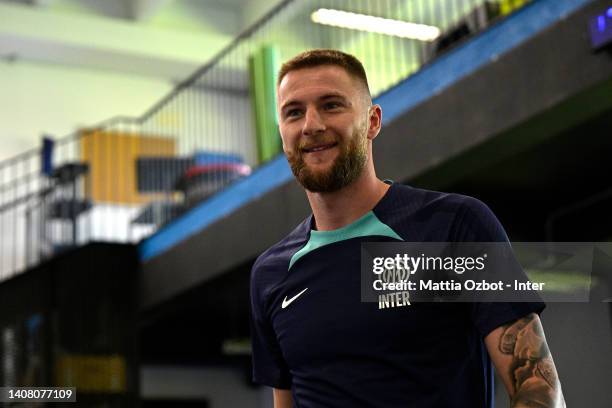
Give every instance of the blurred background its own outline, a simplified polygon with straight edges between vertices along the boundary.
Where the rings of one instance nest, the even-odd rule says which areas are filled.
[[[0,0],[0,386],[77,386],[79,407],[271,407],[271,392],[250,382],[249,273],[254,259],[309,214],[307,202],[282,156],[275,112],[275,76],[281,62],[309,48],[336,48],[356,55],[365,65],[375,102],[383,106],[383,130],[374,147],[378,176],[419,187],[473,195],[488,204],[500,219],[512,241],[610,241],[612,237],[612,130],[612,1],[593,0],[67,0]],[[610,407],[609,376],[612,369],[611,306],[606,296],[586,303],[550,303],[542,318],[569,406]],[[611,264],[603,256],[600,274],[610,276]],[[498,407],[508,403],[498,382]]]

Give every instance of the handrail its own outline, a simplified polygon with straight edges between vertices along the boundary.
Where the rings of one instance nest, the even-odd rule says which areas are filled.
[[[375,0],[282,0],[217,53],[209,62],[198,69],[138,117],[117,116],[54,140],[53,161],[55,168],[85,162],[89,164],[86,173],[74,175],[69,183],[54,183],[50,177],[41,174],[41,148],[34,148],[0,162],[0,280],[46,258],[69,245],[80,245],[92,240],[103,241],[138,242],[199,202],[206,199],[245,175],[223,170],[215,177],[201,177],[179,186],[176,180],[192,166],[238,161],[253,168],[258,166],[255,122],[260,115],[246,90],[254,86],[249,58],[266,46],[272,46],[283,60],[307,48],[337,48],[356,55],[364,64],[368,73],[373,97],[380,94],[414,73],[449,46],[441,40],[465,25],[471,35],[483,29],[497,17],[487,0],[442,1],[438,0],[399,1]],[[334,7],[348,11],[439,27],[442,34],[437,41],[427,42],[316,24],[310,20],[311,11]],[[38,205],[30,205],[32,200],[39,200]],[[54,191],[40,195],[51,187]]]

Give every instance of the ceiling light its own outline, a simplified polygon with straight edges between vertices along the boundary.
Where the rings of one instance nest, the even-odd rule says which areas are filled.
[[[384,18],[338,10],[321,8],[315,11],[311,15],[311,20],[316,23],[338,27],[370,32],[424,41],[433,41],[440,35],[440,31],[438,27]]]

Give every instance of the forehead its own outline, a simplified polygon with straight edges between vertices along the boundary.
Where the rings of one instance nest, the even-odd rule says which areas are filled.
[[[330,93],[338,93],[343,94],[348,97],[355,97],[360,91],[362,86],[358,80],[350,75],[342,67],[331,65],[324,65],[310,68],[305,68],[289,71],[283,78],[278,87],[279,103],[290,99],[314,96]]]

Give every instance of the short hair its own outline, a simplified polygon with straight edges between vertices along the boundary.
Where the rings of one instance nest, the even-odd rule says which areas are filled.
[[[284,76],[291,71],[302,69],[328,65],[337,66],[342,68],[351,76],[361,81],[370,97],[370,92],[367,78],[365,70],[362,64],[357,58],[350,54],[338,50],[330,49],[313,49],[301,53],[287,61],[282,65],[278,75],[277,86],[279,86]]]

